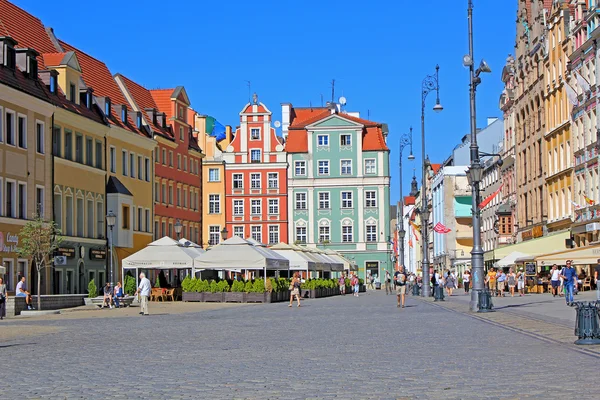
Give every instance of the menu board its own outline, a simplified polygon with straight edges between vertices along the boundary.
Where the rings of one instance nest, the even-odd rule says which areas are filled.
[[[536,264],[534,263],[526,263],[525,266],[525,274],[529,276],[533,276],[536,275]]]

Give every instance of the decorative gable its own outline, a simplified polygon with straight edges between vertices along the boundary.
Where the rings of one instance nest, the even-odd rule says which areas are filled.
[[[357,123],[353,121],[348,120],[337,114],[335,114],[328,117],[310,125],[306,127],[309,130],[316,128],[331,127],[345,127],[362,128],[364,125]]]

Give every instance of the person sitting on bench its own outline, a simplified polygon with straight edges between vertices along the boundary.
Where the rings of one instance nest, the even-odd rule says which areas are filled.
[[[104,308],[106,304],[108,307],[112,309],[112,292],[111,287],[109,282],[107,282],[103,290],[103,301],[102,308]]]
[[[26,279],[24,275],[19,281],[16,287],[15,294],[16,297],[25,297],[26,305],[26,306],[28,310],[32,310],[33,308],[31,305],[31,293],[25,290],[25,285]]]
[[[123,291],[122,286],[120,282],[117,282],[117,284],[114,289],[114,293],[113,300],[114,303],[116,308],[120,308],[120,304],[119,300],[123,298]]]

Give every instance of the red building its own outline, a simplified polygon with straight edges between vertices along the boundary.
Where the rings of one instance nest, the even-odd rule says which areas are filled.
[[[240,125],[236,130],[233,140],[224,153],[226,182],[226,225],[229,237],[235,235],[246,238],[250,237],[262,243],[273,244],[281,242],[288,242],[287,162],[282,139],[276,135],[275,129],[271,127],[271,112],[259,101],[255,93],[252,103],[248,103],[240,113]]]
[[[134,111],[141,112],[145,124],[149,126],[158,145],[154,157],[155,166],[154,195],[154,230],[156,238],[167,236],[177,239],[175,228],[178,220],[183,227],[179,236],[197,243],[202,243],[202,175],[201,160],[203,156],[196,139],[192,136],[192,121],[188,121],[188,112],[190,101],[184,88],[180,86],[174,89],[149,90],[118,73],[115,78],[119,85],[126,94]]]

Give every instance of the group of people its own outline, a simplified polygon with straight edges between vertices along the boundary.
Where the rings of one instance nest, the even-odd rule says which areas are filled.
[[[458,288],[458,279],[455,270],[447,270],[442,273],[436,270],[431,274],[431,284],[433,288],[440,287],[445,288],[448,296],[452,296],[454,290]],[[467,269],[463,275],[463,284],[465,288],[465,293],[469,293],[470,277],[470,273]]]
[[[123,289],[120,281],[116,285],[112,290],[111,285],[108,281],[103,290],[103,303],[101,308],[108,307],[112,309],[113,307],[120,308],[120,301],[123,297]],[[141,309],[139,314],[144,315],[149,315],[148,310],[148,302],[151,290],[151,284],[142,271],[139,276],[140,280],[138,288],[135,293],[134,296],[140,295],[140,303]]]
[[[512,298],[515,293],[515,288],[517,289],[519,296],[524,296],[525,280],[525,275],[523,271],[515,272],[511,267],[507,275],[501,268],[490,268],[485,278],[485,283],[490,291],[492,296],[497,297],[505,297],[507,286]]]
[[[23,275],[19,280],[15,289],[15,297],[25,297],[26,306],[27,310],[34,310],[33,306],[31,305],[31,301],[32,297],[29,291],[26,290],[26,279]],[[6,316],[6,304],[8,300],[8,292],[7,287],[2,278],[0,276],[0,321]]]

